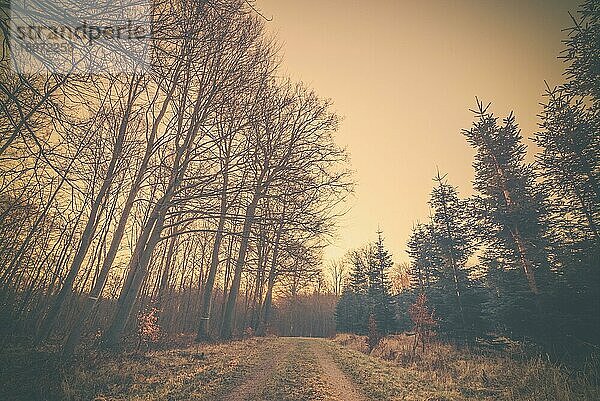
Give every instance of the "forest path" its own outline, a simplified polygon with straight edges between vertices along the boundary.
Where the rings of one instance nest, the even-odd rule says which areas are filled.
[[[289,346],[284,346],[287,344],[282,344],[278,347],[278,351],[273,353],[272,355],[264,359],[264,363],[258,365],[248,377],[230,393],[222,399],[225,401],[243,401],[256,399],[262,391],[262,389],[266,386],[268,381],[273,377],[276,371],[280,369],[283,362],[287,357],[291,349]]]
[[[288,337],[286,338],[273,338],[277,350],[271,358],[267,358],[263,364],[256,365],[253,371],[248,374],[245,380],[221,400],[242,401],[265,401],[269,400],[286,401],[315,401],[319,400],[338,401],[366,401],[365,397],[358,391],[356,386],[343,372],[334,360],[328,340],[311,338]]]
[[[310,342],[311,350],[316,357],[321,369],[328,389],[332,400],[349,401],[363,401],[367,399],[357,390],[356,386],[339,367],[333,359],[329,349],[326,345],[325,340],[314,339]]]

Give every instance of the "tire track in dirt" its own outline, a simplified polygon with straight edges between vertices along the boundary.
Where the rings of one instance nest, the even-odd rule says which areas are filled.
[[[327,385],[329,391],[332,396],[331,401],[365,401],[368,399],[358,391],[355,384],[346,376],[338,366],[329,353],[325,348],[324,340],[312,339],[310,348],[318,361],[323,373],[323,378]]]
[[[267,382],[274,374],[276,370],[280,368],[281,365],[294,346],[290,343],[277,340],[277,342],[281,342],[273,354],[273,358],[267,358],[264,364],[255,366],[252,373],[239,385],[231,392],[220,399],[223,401],[241,401],[252,400],[265,386]]]

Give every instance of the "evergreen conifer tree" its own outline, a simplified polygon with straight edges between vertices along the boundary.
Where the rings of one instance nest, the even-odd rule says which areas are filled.
[[[484,330],[486,326],[483,321],[481,304],[484,300],[482,284],[469,276],[466,261],[475,250],[473,222],[468,201],[459,199],[456,188],[447,183],[445,177],[438,172],[430,198],[431,214],[429,224],[417,224],[414,228],[408,243],[408,252],[412,261],[411,265],[416,277],[415,288],[419,294],[426,294],[430,305],[436,310],[439,334],[449,339],[468,341]]]
[[[498,313],[497,317],[502,325],[513,334],[534,335],[534,330],[540,330],[540,324],[544,319],[540,314],[540,292],[551,279],[547,262],[545,232],[543,221],[545,201],[542,193],[536,185],[532,166],[524,162],[526,148],[512,113],[500,123],[496,117],[478,100],[475,121],[471,129],[462,131],[469,143],[476,151],[474,164],[475,172],[474,189],[479,192],[475,198],[478,211],[479,225],[479,236],[483,250],[481,258],[488,270],[488,281],[497,297],[497,303],[494,308]]]
[[[537,295],[540,291],[536,276],[536,270],[544,259],[545,253],[542,239],[544,233],[540,218],[544,201],[542,194],[536,189],[532,167],[524,162],[526,151],[520,132],[512,112],[500,125],[497,118],[488,111],[489,103],[485,108],[482,102],[477,101],[478,108],[475,112],[477,120],[472,128],[463,132],[471,146],[477,151],[473,165],[475,169],[474,187],[479,193],[480,209],[487,231],[484,236],[488,251],[487,256],[497,260],[502,259],[507,268],[517,265],[522,271],[532,293]]]
[[[421,291],[425,291],[430,285],[432,278],[432,273],[433,267],[439,265],[439,252],[436,251],[436,245],[432,235],[432,230],[431,225],[427,225],[422,223],[416,223],[413,228],[407,244],[408,247],[407,252],[411,260],[411,269],[413,273],[413,280],[412,287]]]
[[[382,334],[386,334],[395,330],[395,312],[393,299],[390,293],[391,286],[388,275],[388,270],[393,264],[391,256],[383,244],[383,238],[380,233],[377,242],[354,251],[350,255],[352,266],[348,284],[344,289],[336,308],[336,324],[338,331],[360,334],[367,334],[369,330],[369,321],[371,317],[376,325],[377,330]]]
[[[459,199],[456,188],[447,183],[445,177],[438,172],[434,180],[435,184],[429,203],[432,209],[431,227],[436,246],[433,248],[439,253],[437,258],[438,264],[433,271],[436,278],[434,286],[435,291],[430,291],[430,301],[436,309],[439,316],[440,331],[450,337],[463,341],[471,339],[482,329],[480,288],[475,281],[471,280],[466,264],[469,257],[474,251],[474,238],[468,203],[463,200]]]
[[[564,328],[571,337],[597,343],[597,334],[600,330],[600,220],[600,2],[592,0],[587,0],[580,7],[577,18],[573,18],[574,25],[568,31],[568,37],[562,57],[566,62],[565,83],[552,89],[548,87],[541,117],[540,129],[534,140],[542,150],[537,154],[538,174],[549,197],[551,208],[548,218],[553,233],[552,261],[559,272],[561,286],[554,288],[552,308],[555,314],[564,316],[564,324],[556,325]]]
[[[375,245],[371,247],[371,252],[369,271],[369,299],[371,306],[371,311],[379,329],[383,333],[388,333],[395,330],[395,311],[392,297],[390,293],[391,285],[388,274],[389,269],[393,266],[392,256],[384,246],[382,232],[378,230],[378,239]]]
[[[368,297],[369,287],[369,248],[364,248],[350,252],[350,257],[352,268],[350,274],[348,283],[344,289],[340,298],[336,306],[335,314],[337,331],[360,334],[366,334],[368,329],[369,307]]]

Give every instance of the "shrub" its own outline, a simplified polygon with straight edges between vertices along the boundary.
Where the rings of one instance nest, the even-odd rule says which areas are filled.
[[[422,346],[422,351],[425,352],[426,344],[430,343],[432,338],[435,336],[435,328],[437,324],[434,316],[434,312],[429,310],[427,306],[427,296],[422,292],[417,298],[416,302],[409,307],[409,315],[413,323],[413,327],[415,338],[413,345],[413,356],[420,342]]]
[[[160,338],[160,327],[158,324],[158,315],[159,309],[153,307],[148,310],[144,312],[140,312],[138,315],[138,349],[143,343],[148,350],[151,344],[154,344],[158,342]]]

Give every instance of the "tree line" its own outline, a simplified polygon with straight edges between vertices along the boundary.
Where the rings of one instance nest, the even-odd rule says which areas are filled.
[[[264,20],[247,0],[178,1],[162,0],[152,2],[152,39],[149,43],[150,65],[133,67],[133,72],[14,72],[9,48],[4,46],[1,64],[0,203],[0,317],[3,334],[31,336],[39,343],[50,339],[61,341],[65,355],[73,354],[83,339],[98,334],[103,345],[116,347],[135,332],[137,313],[156,309],[161,330],[168,332],[195,331],[197,339],[230,338],[248,328],[264,334],[270,325],[274,295],[281,287],[297,293],[318,277],[321,250],[334,229],[338,206],[352,189],[347,153],[333,141],[340,121],[329,102],[305,85],[280,75],[278,45],[266,34]],[[11,35],[11,26],[3,16],[1,23],[4,40]]]
[[[540,116],[539,130],[532,139],[537,147],[534,162],[526,162],[527,150],[514,114],[500,119],[493,114],[490,105],[477,100],[473,125],[461,132],[475,152],[474,165],[474,196],[463,199],[444,173],[437,172],[429,201],[430,215],[426,221],[414,224],[408,245],[411,284],[390,302],[396,309],[396,318],[385,323],[379,319],[380,330],[387,332],[392,321],[396,330],[412,330],[416,323],[409,318],[417,305],[420,310],[433,312],[436,332],[443,338],[465,344],[490,333],[534,340],[544,344],[587,346],[598,343],[597,334],[600,330],[600,244],[598,226],[600,219],[600,5],[596,1],[587,1],[580,7],[579,16],[567,33],[566,48],[560,57],[566,62],[565,83],[554,88],[548,87]],[[364,263],[352,256],[352,273],[338,306],[337,321],[338,329],[365,334],[368,330],[368,312],[358,310],[352,301],[373,286],[370,279],[358,277],[364,266],[385,266],[379,263]],[[364,252],[365,257],[378,253]]]

